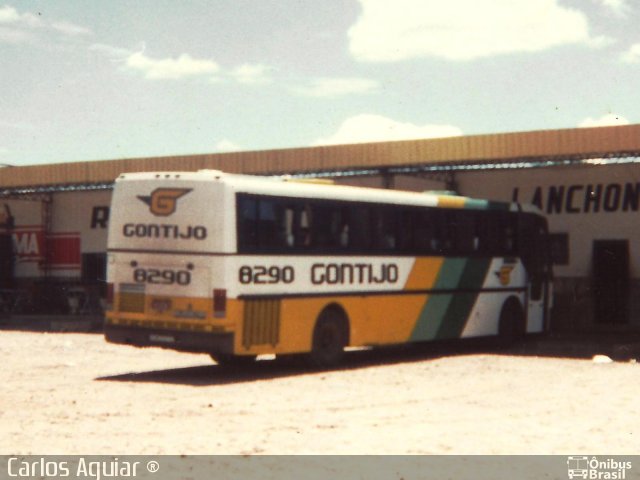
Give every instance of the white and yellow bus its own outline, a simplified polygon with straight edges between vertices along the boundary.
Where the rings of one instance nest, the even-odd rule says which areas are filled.
[[[197,172],[135,173],[122,175],[115,182],[108,239],[108,285],[110,305],[105,324],[105,336],[109,342],[208,353],[220,364],[250,361],[263,354],[284,355],[306,353],[318,367],[338,364],[346,347],[371,346],[498,335],[507,339],[547,330],[551,273],[546,245],[546,220],[532,208],[455,196],[341,186],[235,174],[206,170]]]

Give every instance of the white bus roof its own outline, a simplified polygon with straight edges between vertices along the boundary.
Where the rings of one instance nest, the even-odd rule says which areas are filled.
[[[181,179],[190,181],[221,182],[237,192],[264,195],[282,196],[294,198],[335,199],[372,203],[383,203],[422,206],[434,206],[483,210],[492,209],[540,213],[536,206],[485,200],[433,192],[417,192],[328,184],[324,181],[318,182],[306,179],[301,181],[285,176],[276,176],[270,177],[227,173],[216,170],[202,170],[194,172],[152,172],[126,173],[119,176],[116,182],[128,181],[171,180]]]

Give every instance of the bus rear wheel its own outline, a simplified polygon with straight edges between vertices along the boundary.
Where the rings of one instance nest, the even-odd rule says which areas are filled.
[[[500,312],[498,333],[502,346],[507,347],[511,346],[523,336],[525,332],[525,317],[523,309],[519,300],[514,297],[509,297],[504,303]]]
[[[310,365],[315,368],[329,368],[337,366],[343,358],[344,354],[344,349],[347,345],[348,341],[348,326],[347,321],[343,313],[339,309],[330,308],[323,311],[318,318],[313,332],[312,345],[311,351],[308,357]]]

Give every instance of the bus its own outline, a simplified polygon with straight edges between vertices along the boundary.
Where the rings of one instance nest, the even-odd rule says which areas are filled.
[[[548,254],[546,219],[533,207],[449,195],[346,186],[278,177],[263,177],[204,170],[196,172],[129,173],[119,176],[114,185],[107,248],[108,309],[105,322],[105,338],[110,342],[144,347],[153,346],[209,354],[218,364],[245,364],[267,354],[282,356],[303,353],[315,367],[331,367],[340,362],[347,347],[373,347],[417,342],[495,336],[509,342],[529,333],[542,333],[548,329],[551,292],[551,268]]]

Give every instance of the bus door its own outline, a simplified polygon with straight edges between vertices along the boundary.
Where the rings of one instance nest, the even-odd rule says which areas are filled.
[[[548,312],[550,305],[551,287],[550,282],[552,278],[548,245],[548,236],[545,218],[532,214],[525,214],[521,217],[519,238],[520,242],[519,248],[522,260],[528,276],[527,295],[528,302],[527,308],[527,331],[536,332],[545,331],[549,324]]]

